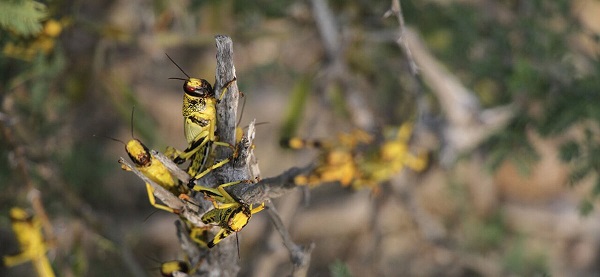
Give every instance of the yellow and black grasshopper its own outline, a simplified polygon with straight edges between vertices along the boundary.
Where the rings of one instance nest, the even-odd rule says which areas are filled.
[[[357,179],[352,185],[355,189],[366,188],[370,188],[376,191],[379,183],[389,180],[396,174],[400,173],[405,167],[417,172],[423,171],[428,166],[428,154],[424,151],[420,151],[415,154],[410,151],[410,140],[413,134],[413,123],[409,121],[399,126],[386,130],[385,139],[378,148],[376,153],[363,161],[361,164],[361,178]]]
[[[335,139],[325,140],[309,140],[297,138],[285,139],[281,141],[282,146],[293,149],[312,148],[319,149],[319,156],[315,165],[311,172],[305,175],[299,175],[295,177],[294,182],[298,185],[304,185],[315,186],[324,183],[338,182],[343,186],[349,186],[356,180],[360,178],[361,172],[360,168],[361,158],[357,153],[357,148],[370,143],[373,139],[371,135],[364,131],[360,130],[355,130],[349,133],[339,133]]]
[[[187,274],[190,273],[190,267],[188,263],[184,261],[178,260],[172,260],[165,262],[161,263],[160,270],[161,275],[166,277],[170,277],[175,276],[175,273],[178,272]]]
[[[177,78],[170,78],[184,81],[183,87],[184,93],[182,111],[184,119],[184,133],[189,146],[182,152],[169,147],[167,154],[177,163],[182,163],[190,158],[191,162],[187,170],[188,174],[192,177],[188,183],[188,187],[203,193],[213,204],[214,208],[203,215],[201,219],[206,224],[219,226],[221,229],[207,245],[210,249],[231,234],[239,231],[246,226],[252,215],[264,209],[264,203],[256,207],[243,203],[225,190],[226,187],[240,183],[241,181],[232,182],[220,185],[216,189],[193,184],[195,180],[199,179],[214,169],[226,164],[230,159],[224,160],[204,168],[210,156],[213,144],[233,148],[230,144],[218,141],[215,133],[217,124],[216,119],[216,105],[223,98],[229,87],[236,79],[231,80],[224,85],[224,89],[218,100],[210,83],[204,79],[192,78],[167,55],[170,60],[180,69],[187,79]]]
[[[133,136],[133,118],[134,110],[132,110],[131,119],[131,133],[132,139],[125,143],[123,141],[109,137],[108,138],[124,144],[127,153],[136,169],[160,186],[177,196],[188,193],[188,188],[178,183],[173,177],[164,164],[151,154],[149,149],[138,139]],[[150,184],[146,182],[146,187],[149,200],[152,206],[165,211],[177,214],[180,212],[165,205],[156,203],[156,200],[154,194],[154,190]],[[122,169],[128,171],[132,170],[126,164],[121,164]]]
[[[329,141],[318,140],[312,141],[295,138],[281,141],[284,146],[294,149],[313,147],[321,150],[315,166],[308,174],[295,176],[294,182],[298,185],[304,185],[315,186],[323,183],[338,182],[343,186],[350,186],[355,189],[369,188],[376,192],[380,183],[388,180],[407,167],[415,171],[423,171],[427,165],[427,153],[412,154],[409,150],[409,144],[413,128],[413,123],[407,122],[398,127],[390,129],[390,134],[386,135],[383,141],[377,144],[371,153],[362,153],[365,151],[359,151],[360,146],[369,146],[373,140],[372,136],[364,131],[358,130],[345,134],[339,134],[337,138]]]
[[[174,179],[164,164],[163,164],[151,154],[148,148],[139,140],[134,138],[126,143],[125,148],[136,169],[156,183],[177,196],[183,194],[187,194],[188,190],[186,186],[181,185],[176,181]],[[164,205],[156,203],[154,194],[154,190],[150,184],[146,183],[147,192],[150,203],[155,207],[176,214],[180,212]],[[129,171],[132,169],[122,163],[122,169]]]
[[[150,179],[176,196],[187,201],[191,201],[187,195],[189,189],[175,180],[165,165],[152,155],[150,151],[140,140],[133,138],[125,144],[126,151],[133,163],[136,169]],[[206,228],[194,226],[184,218],[180,218],[188,225],[187,227],[191,230],[189,235],[191,239],[201,246],[206,247]],[[154,192],[154,188],[148,183],[146,183],[147,192],[150,203],[155,207],[162,210],[176,214],[181,212],[165,205],[156,203]],[[122,163],[122,169],[129,171],[132,169]],[[112,138],[112,140],[120,141]],[[161,265],[161,273],[163,268]]]
[[[187,186],[192,187],[195,180],[199,179],[211,170],[219,167],[229,162],[229,158],[214,164],[201,173],[210,157],[213,144],[233,148],[229,143],[219,142],[215,133],[217,124],[216,119],[216,104],[220,101],[227,91],[228,87],[236,80],[235,78],[224,85],[224,89],[219,99],[216,98],[214,89],[207,80],[190,77],[184,70],[167,55],[168,58],[186,75],[187,79],[179,78],[169,78],[184,81],[183,87],[184,93],[182,109],[182,114],[184,118],[184,133],[189,146],[183,152],[172,148],[168,148],[166,155],[171,157],[175,163],[182,163],[190,158],[192,160],[186,172],[192,177]]]
[[[263,203],[256,207],[243,203],[225,190],[226,187],[238,184],[244,181],[236,181],[220,185],[216,188],[209,188],[199,185],[194,186],[192,190],[201,192],[213,203],[214,209],[210,210],[203,215],[201,219],[206,224],[216,225],[220,227],[220,231],[216,234],[212,240],[207,243],[207,247],[211,248],[233,233],[241,231],[248,223],[253,214],[260,212],[265,208],[265,204]]]
[[[14,255],[2,257],[4,266],[10,267],[18,265],[25,262],[31,261],[39,277],[54,277],[55,275],[48,259],[46,255],[47,249],[46,243],[43,237],[41,223],[36,217],[22,209],[17,207],[14,207],[9,211],[12,228],[19,243],[20,247],[20,253]]]

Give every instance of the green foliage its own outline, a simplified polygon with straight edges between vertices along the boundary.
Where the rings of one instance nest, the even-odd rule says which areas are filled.
[[[561,160],[568,162],[572,161],[578,158],[581,154],[581,150],[579,144],[578,144],[574,141],[570,141],[568,142],[563,144],[560,148],[560,156]]]
[[[597,140],[598,134],[594,131],[587,127],[583,131],[584,135],[582,140],[570,140],[561,145],[560,152],[560,157],[563,161],[571,163],[572,167],[569,180],[571,185],[575,185],[590,175],[595,177],[595,183],[589,199],[584,199],[582,203],[580,203],[580,210],[583,214],[587,214],[592,211],[594,206],[593,204],[594,200],[600,197],[600,177],[595,175],[600,169],[600,142]]]
[[[56,161],[61,165],[63,169],[70,169],[62,172],[67,183],[71,185],[74,190],[95,205],[103,207],[110,207],[114,205],[106,202],[112,197],[108,197],[108,193],[106,189],[99,185],[99,181],[110,172],[114,170],[115,164],[114,160],[103,159],[102,149],[98,147],[97,142],[90,137],[90,141],[80,143],[68,151],[64,150],[57,154]],[[94,157],[92,160],[90,157]]]
[[[581,201],[579,205],[579,210],[580,214],[585,215],[589,215],[594,209],[594,203],[589,199],[585,199]]]
[[[4,1],[0,1],[0,28],[13,33],[18,36],[29,36],[34,35],[42,30],[42,26],[41,22],[47,15],[47,7],[42,3],[31,0],[6,0]]]
[[[520,276],[548,276],[549,269],[546,261],[548,257],[543,253],[527,248],[523,239],[519,239],[515,242],[511,243],[504,257],[504,264],[505,270],[513,275]]]
[[[303,117],[303,112],[306,105],[307,99],[310,92],[310,86],[309,77],[299,78],[292,92],[288,106],[286,116],[280,132],[280,138],[283,140],[293,137]]]
[[[595,75],[580,79],[574,80],[567,86],[562,87],[559,92],[547,94],[545,98],[545,104],[546,110],[541,120],[540,120],[538,129],[541,134],[546,136],[551,135],[557,135],[577,123],[589,120],[596,122],[600,122],[600,109],[597,107],[600,102],[600,79]],[[600,63],[598,69],[600,71]]]
[[[512,159],[525,173],[528,166],[536,162],[534,150],[527,137],[527,132],[534,131],[545,137],[561,136],[576,126],[594,129],[600,125],[600,61],[574,47],[573,41],[564,38],[582,36],[596,42],[598,36],[581,26],[579,18],[564,11],[572,8],[569,1],[531,1],[519,4],[513,1],[495,1],[495,9],[485,10],[486,16],[482,16],[483,5],[454,2],[442,5],[433,3],[403,2],[407,22],[416,23],[435,53],[470,88],[488,88],[488,91],[477,91],[484,105],[492,107],[508,103],[518,104],[518,114],[506,128],[488,140],[484,146],[489,155],[488,164],[494,169],[505,159]],[[568,141],[560,149],[561,160],[575,164],[571,177],[572,182],[576,183],[600,168],[600,163],[596,157],[600,151],[600,142],[593,139]],[[585,60],[583,68],[578,59]],[[502,16],[510,16],[510,21]]]
[[[489,218],[484,220],[473,218],[471,218],[465,221],[464,230],[463,230],[466,237],[466,247],[479,252],[485,252],[493,249],[497,249],[508,236],[508,230],[506,230],[502,216],[499,213]]]
[[[255,15],[260,14],[266,17],[281,17],[285,16],[285,12],[287,7],[293,3],[293,1],[287,0],[276,0],[278,1],[270,0],[248,1],[238,0],[234,1],[235,5],[235,11],[239,16],[246,17],[250,15]]]
[[[348,268],[347,264],[339,260],[336,260],[335,262],[330,265],[329,266],[329,270],[332,277],[351,277],[352,275],[349,268]]]
[[[519,114],[516,119],[507,126],[506,130],[498,133],[493,136],[484,144],[484,148],[489,150],[488,164],[490,168],[494,170],[498,168],[505,159],[509,159],[519,166],[519,168],[522,172],[527,173],[530,164],[536,161],[539,157],[527,138],[526,129],[531,119],[526,114]]]

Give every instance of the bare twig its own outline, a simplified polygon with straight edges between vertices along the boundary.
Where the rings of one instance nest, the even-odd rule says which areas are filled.
[[[184,222],[178,219],[175,223],[177,232],[177,236],[180,242],[183,251],[188,258],[190,264],[193,269],[198,265],[205,259],[208,252],[203,249],[198,248],[198,245],[189,237],[190,231]]]
[[[260,169],[258,165],[258,162],[254,154],[254,146],[255,130],[256,118],[249,123],[246,134],[244,134],[240,141],[236,146],[236,153],[238,153],[237,157],[234,160],[234,167],[240,168],[247,167],[249,175],[247,179],[254,181],[260,181]]]
[[[169,171],[173,176],[180,180],[186,185],[189,181],[190,177],[188,173],[181,169],[174,163],[171,160],[161,153],[155,150],[151,150],[151,155],[158,159]]]
[[[333,58],[342,54],[340,50],[341,50],[342,46],[339,40],[340,38],[338,32],[337,24],[334,21],[334,17],[325,0],[312,0],[311,2],[314,16],[319,31],[326,51],[329,57]]]
[[[410,48],[408,44],[404,38],[405,30],[405,24],[400,2],[399,0],[392,0],[392,5],[390,9],[384,15],[384,17],[394,16],[397,18],[399,25],[399,37],[397,43],[400,45],[406,56],[410,66],[411,72],[413,75],[417,75],[419,71],[419,68],[414,60],[413,55]]]
[[[237,120],[237,111],[239,96],[239,91],[237,86],[237,82],[233,82],[229,86],[226,93],[217,105],[217,128],[219,136],[219,141],[235,145],[235,131]],[[222,35],[218,35],[214,38],[216,39],[217,55],[216,54],[217,62],[215,87],[216,97],[220,98],[223,91],[223,86],[236,78],[236,74],[233,59],[233,43],[230,37]],[[220,147],[216,157],[222,159],[230,157],[233,153],[230,149]]]
[[[326,62],[323,69],[324,77],[317,85],[317,90],[325,91],[330,86],[337,83],[341,85],[344,92],[346,104],[351,112],[351,121],[357,126],[366,130],[375,130],[373,123],[375,122],[373,114],[364,103],[368,103],[360,92],[359,76],[353,76],[346,62],[343,58],[344,46],[341,42],[341,36],[337,25],[334,20],[334,16],[325,0],[311,0],[313,15],[325,49],[326,57]]]
[[[299,175],[308,173],[312,167],[312,165],[302,168],[297,168],[295,167],[288,170],[277,176],[264,179],[251,186],[247,186],[242,190],[231,190],[241,199],[246,203],[258,203],[267,201],[273,198],[277,198],[289,192],[298,186],[294,183],[294,178]]]
[[[273,204],[268,202],[267,207],[267,212],[270,218],[276,229],[280,234],[282,238],[283,242],[285,246],[289,251],[291,262],[292,260],[293,270],[291,275],[297,277],[306,276],[310,262],[311,257],[311,253],[315,246],[312,242],[308,247],[304,247],[296,245],[292,240],[290,235],[283,223]]]

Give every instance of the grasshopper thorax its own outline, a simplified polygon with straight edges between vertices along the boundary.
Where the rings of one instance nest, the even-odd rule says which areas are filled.
[[[189,78],[184,82],[183,89],[185,93],[191,96],[200,97],[214,97],[215,94],[211,85],[209,82],[203,79]]]
[[[144,166],[149,166],[151,163],[151,157],[149,149],[140,141],[137,139],[133,139],[128,141],[126,145],[126,151],[131,159],[136,165],[141,167]]]

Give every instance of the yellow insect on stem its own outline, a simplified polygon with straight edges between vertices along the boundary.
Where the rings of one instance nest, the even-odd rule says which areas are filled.
[[[182,163],[188,160],[192,160],[186,172],[192,177],[187,186],[193,186],[194,181],[200,178],[199,175],[203,175],[206,173],[201,172],[205,167],[210,156],[212,145],[226,146],[233,149],[235,147],[223,142],[219,142],[215,133],[217,124],[216,119],[216,105],[221,99],[216,98],[212,85],[205,79],[192,78],[167,55],[170,60],[186,75],[187,79],[175,78],[170,79],[184,80],[183,88],[184,92],[182,110],[182,114],[184,118],[184,133],[188,146],[185,150],[181,151],[169,147],[166,153],[176,163]],[[207,168],[208,171],[219,167],[228,162],[229,158]],[[224,89],[221,98],[226,94],[227,89],[235,80],[234,79],[224,85]]]
[[[394,129],[392,133],[386,136],[386,140],[382,143],[378,149],[377,154],[364,161],[361,165],[361,178],[353,182],[353,187],[357,189],[367,187],[371,187],[375,192],[379,183],[389,180],[394,175],[399,173],[406,167],[417,172],[424,170],[428,164],[427,153],[423,151],[415,155],[410,150],[410,142],[413,132],[413,122],[406,122]]]
[[[181,185],[173,179],[173,177],[164,164],[163,164],[151,154],[148,148],[138,139],[133,139],[128,141],[125,147],[127,153],[136,167],[139,171],[157,184],[161,186],[175,195],[186,194],[188,191],[186,187]],[[172,213],[176,213],[180,212],[167,206],[157,203],[154,194],[154,190],[151,185],[147,183],[146,185],[149,201],[155,207]],[[121,167],[125,170],[131,170],[124,165]]]
[[[132,109],[131,116],[131,135],[132,139],[125,143],[122,141],[114,138],[106,137],[110,139],[121,143],[125,145],[125,150],[132,161],[135,168],[155,183],[177,196],[185,194],[189,191],[186,187],[179,184],[173,177],[164,164],[163,164],[155,157],[151,155],[150,151],[140,140],[135,138],[133,132],[133,118],[135,109]],[[156,200],[154,194],[154,189],[149,183],[145,183],[149,201],[153,207],[176,214],[180,212],[165,205],[156,203]],[[121,166],[123,170],[129,171],[132,169],[123,163]]]
[[[358,159],[356,148],[360,145],[370,143],[373,139],[369,133],[361,130],[355,130],[349,133],[340,133],[335,140],[306,140],[298,138],[294,138],[282,142],[283,145],[293,149],[310,148],[308,147],[317,148],[321,151],[314,169],[306,175],[300,175],[295,177],[294,182],[298,185],[304,185],[315,186],[324,183],[330,183],[337,182],[344,186],[350,186],[354,180],[359,179],[361,173],[358,167],[360,162]]]
[[[13,255],[3,257],[3,262],[5,266],[10,267],[15,266],[30,261],[32,262],[39,277],[54,277],[55,275],[48,259],[46,256],[47,248],[42,233],[41,223],[33,216],[21,208],[14,207],[10,211],[10,216],[12,228],[15,234],[20,247],[20,253]]]
[[[165,165],[152,155],[149,150],[142,142],[137,139],[131,139],[126,145],[126,151],[133,162],[136,169],[154,182],[182,199],[186,198],[188,191],[187,187],[182,185],[175,181]],[[207,247],[206,238],[206,229],[193,226],[186,220],[182,218],[183,221],[186,222],[191,230],[189,235],[192,240],[203,247]],[[149,201],[153,207],[172,213],[179,214],[180,211],[161,204],[156,203],[154,193],[155,189],[147,182],[146,187]],[[170,273],[163,276],[172,276],[172,273],[179,270],[169,270]],[[123,164],[122,167],[125,170],[130,170],[130,168]],[[161,266],[161,273],[165,274],[163,270],[163,266]]]
[[[256,207],[242,203],[227,192],[224,188],[241,183],[241,180],[220,185],[216,188],[208,188],[203,186],[197,185],[193,188],[196,191],[202,192],[213,204],[214,208],[203,215],[201,220],[206,224],[213,224],[218,226],[221,228],[212,240],[206,244],[210,249],[234,232],[239,232],[247,225],[253,214],[257,213],[263,210],[266,206],[262,203]]]
[[[426,153],[419,153],[417,156],[410,152],[410,147],[409,143],[413,130],[413,122],[404,122],[391,137],[382,144],[379,151],[378,160],[380,164],[387,164],[386,169],[378,179],[388,179],[390,176],[399,172],[406,166],[415,171],[422,171],[427,165],[427,157]]]
[[[187,273],[185,274],[190,273],[190,267],[187,262],[182,261],[178,260],[173,260],[171,261],[163,262],[160,267],[161,276],[170,277],[174,276],[175,271],[176,272]]]

